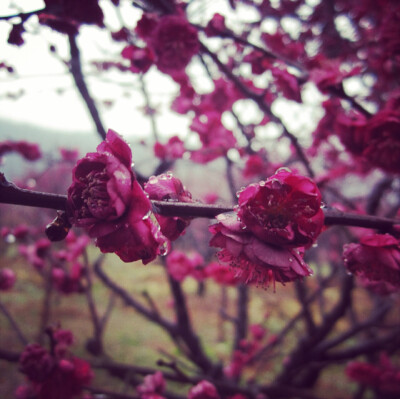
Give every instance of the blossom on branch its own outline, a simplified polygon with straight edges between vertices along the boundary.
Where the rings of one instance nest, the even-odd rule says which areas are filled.
[[[143,38],[155,55],[155,63],[159,70],[165,73],[172,75],[183,70],[187,65],[195,54],[198,53],[200,46],[197,31],[187,20],[184,15],[168,15],[158,18],[154,15],[145,13],[137,25],[136,32]]]
[[[241,223],[237,218],[235,213],[217,215],[217,223],[209,227],[213,236],[210,242],[210,246],[222,248],[218,255],[219,260],[230,265],[235,271],[240,280],[246,283],[252,283],[263,286],[268,287],[271,281],[274,285],[276,281],[283,283],[300,279],[305,276],[311,275],[312,271],[304,261],[299,251],[269,244],[260,240],[248,229],[243,227]]]
[[[150,199],[155,200],[174,202],[184,202],[189,203],[193,202],[191,193],[187,191],[180,180],[176,178],[169,172],[156,176],[152,176],[145,185],[144,189]],[[177,239],[180,235],[184,234],[184,231],[190,223],[190,219],[179,217],[167,217],[157,214],[155,216],[159,224],[162,234],[170,240],[173,241]]]
[[[240,192],[238,196],[239,207],[237,213],[243,225],[261,241],[274,245],[292,248],[299,247],[310,247],[314,242],[320,233],[324,224],[324,216],[321,206],[321,194],[315,183],[310,179],[282,168],[265,181],[250,185]]]
[[[13,270],[9,268],[4,268],[0,269],[0,291],[6,291],[11,289],[14,285],[16,280],[16,276]]]
[[[168,255],[166,264],[168,272],[172,277],[174,279],[181,282],[187,277],[190,276],[199,281],[203,280],[206,277],[205,272],[202,266],[204,264],[204,260],[202,256],[197,252],[192,253],[187,255],[183,252],[175,250]]]
[[[343,257],[345,266],[350,272],[375,282],[385,282],[400,288],[400,243],[398,239],[388,234],[374,234],[363,237],[358,244],[354,243],[344,245]]]
[[[142,384],[138,385],[137,390],[139,394],[141,399],[162,399],[164,398],[162,394],[164,393],[166,387],[166,383],[162,373],[158,370],[156,373],[149,375],[145,376]]]
[[[127,143],[114,131],[109,130],[106,139],[97,148],[97,152],[88,154],[78,162],[73,171],[73,182],[68,191],[67,206],[71,224],[86,229],[90,237],[96,238],[96,244],[102,252],[114,252],[125,262],[140,260],[146,265],[164,250],[163,246],[167,244],[166,238],[161,234],[159,226],[151,216],[151,203],[136,179],[131,169],[132,163],[132,153]]]
[[[375,389],[382,394],[396,394],[400,394],[400,369],[396,368],[391,362],[386,353],[381,353],[378,364],[372,364],[365,362],[357,361],[353,361],[348,364],[345,371],[348,378],[361,384]]]
[[[64,330],[48,330],[51,337],[52,347],[50,351],[37,344],[29,344],[22,353],[19,360],[19,369],[28,379],[29,385],[19,387],[17,391],[17,397],[20,399],[28,399],[32,397],[36,399],[47,399],[51,398],[64,399],[78,398],[84,386],[89,384],[94,376],[89,364],[85,361],[72,355],[69,350],[69,346],[72,344],[73,338],[71,332]],[[34,396],[26,396],[30,394]]]
[[[29,161],[34,161],[40,159],[42,156],[39,146],[35,143],[31,143],[26,141],[15,141],[7,140],[0,143],[0,157],[5,154],[11,152],[16,152]]]
[[[192,387],[189,391],[188,395],[188,399],[220,399],[220,397],[217,390],[213,384],[206,380],[202,380],[196,385]]]

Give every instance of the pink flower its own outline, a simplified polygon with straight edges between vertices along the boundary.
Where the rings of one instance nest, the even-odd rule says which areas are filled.
[[[343,255],[345,267],[351,272],[370,280],[377,282],[381,281],[386,282],[399,288],[400,286],[400,242],[394,237],[388,234],[375,234],[366,236],[361,239],[359,244],[354,243],[345,245]]]
[[[217,114],[221,114],[225,111],[231,109],[233,105],[238,99],[243,98],[243,96],[233,83],[223,78],[214,81],[214,90],[209,93],[202,95],[200,100],[201,102],[197,108],[197,112],[206,116],[212,112],[216,112]]]
[[[8,140],[0,143],[0,157],[6,153],[11,152],[16,152],[23,156],[26,160],[33,161],[40,159],[42,155],[38,144],[32,143],[25,141],[14,141]]]
[[[242,281],[268,287],[270,283],[277,281],[283,283],[296,280],[312,274],[312,270],[307,265],[298,251],[281,247],[275,246],[259,240],[249,229],[244,228],[238,220],[235,213],[221,214],[217,216],[218,223],[210,226],[210,231],[214,235],[210,242],[210,246],[217,247],[223,249],[217,254],[220,261],[228,263],[235,269],[237,275]]]
[[[65,294],[69,294],[79,292],[83,292],[84,288],[81,282],[81,277],[83,277],[83,269],[82,265],[78,262],[76,262],[69,268],[70,270],[62,268],[53,268],[52,273],[52,278],[55,286],[58,291]]]
[[[245,178],[249,178],[262,175],[266,175],[267,173],[266,172],[273,169],[269,163],[268,163],[266,159],[259,154],[252,154],[246,159],[245,166],[242,173]]]
[[[192,152],[191,159],[196,162],[202,163],[206,163],[224,155],[232,148],[236,147],[236,140],[232,132],[226,129],[221,120],[221,114],[215,111],[211,111],[194,118],[190,127],[193,131],[197,132],[202,143],[202,148]]]
[[[51,398],[66,399],[72,399],[77,397],[81,393],[83,386],[90,384],[93,374],[89,364],[85,361],[74,356],[70,353],[68,347],[72,344],[73,338],[71,333],[66,330],[50,331],[54,339],[52,341],[53,349],[49,351],[38,344],[29,344],[22,353],[19,360],[19,369],[27,378],[30,385],[19,389],[20,398],[24,398],[23,394],[29,392],[34,392],[37,399],[47,399]]]
[[[51,245],[51,243],[48,239],[42,238],[33,244],[27,245],[20,245],[18,249],[21,255],[23,255],[34,267],[38,269],[42,269],[45,263],[45,259]]]
[[[131,62],[130,70],[134,73],[142,73],[147,72],[154,62],[155,57],[151,49],[147,48],[142,48],[132,45],[127,45],[123,50],[121,54],[123,58],[127,59]]]
[[[188,395],[188,399],[219,399],[220,397],[217,391],[217,390],[213,384],[206,380],[202,380],[196,385],[192,387],[189,391]]]
[[[321,206],[321,195],[315,183],[310,179],[292,172],[285,169],[279,169],[276,173],[265,181],[250,185],[239,193],[239,203],[238,216],[246,228],[261,240],[269,244],[290,247],[311,246],[321,232],[324,222],[324,216]]]
[[[371,387],[382,393],[391,394],[400,394],[400,369],[394,367],[389,358],[385,353],[381,353],[378,365],[359,361],[353,361],[348,364],[345,371],[347,377],[366,386]]]
[[[6,291],[11,289],[14,285],[16,280],[16,276],[14,271],[12,269],[8,268],[3,268],[1,269],[0,270],[0,291]]]
[[[277,89],[285,98],[301,103],[301,93],[299,84],[297,79],[294,75],[290,74],[287,70],[276,67],[271,68],[272,77],[273,75],[275,85]]]
[[[357,114],[348,115],[342,114],[339,115],[338,123],[341,128],[340,133],[340,138],[348,151],[355,155],[358,155],[369,161],[371,165],[382,168],[384,170],[391,173],[400,173],[400,168],[398,160],[400,156],[400,138],[398,133],[400,128],[400,114],[397,110],[385,109],[375,114],[369,121],[364,116]]]
[[[190,61],[193,56],[198,52],[200,47],[196,28],[192,27],[184,16],[176,15],[167,15],[160,18],[156,26],[149,39],[149,44],[156,55],[156,64],[159,70],[168,74],[172,74],[180,71],[184,69]]]
[[[164,392],[166,387],[166,383],[164,379],[163,375],[159,370],[155,373],[150,375],[145,376],[143,383],[137,386],[137,391],[142,399],[159,399],[163,397],[162,395]]]
[[[162,160],[173,160],[182,158],[185,151],[184,144],[182,140],[177,136],[172,136],[165,145],[160,143],[161,142],[156,142],[154,146],[154,152],[156,156]]]
[[[204,31],[208,37],[221,36],[225,33],[225,34],[228,32],[225,23],[225,17],[222,15],[216,12],[208,23]]]
[[[363,129],[364,140],[365,146],[362,155],[371,162],[374,166],[378,166],[388,172],[395,173],[400,173],[400,133],[400,111],[383,110],[374,115],[361,129]]]
[[[230,285],[235,286],[241,282],[239,278],[237,277],[235,272],[230,268],[225,265],[223,265],[218,262],[209,263],[205,269],[206,276],[212,278],[212,279],[219,284],[226,285]]]
[[[72,149],[60,148],[59,150],[62,158],[64,161],[71,162],[76,162],[79,156],[79,150],[77,149]]]
[[[151,209],[151,203],[137,181],[131,169],[132,161],[132,155],[129,147],[115,131],[109,130],[105,141],[98,146],[96,153],[89,153],[77,163],[73,171],[73,182],[68,191],[68,211],[71,223],[76,226],[85,228],[90,236],[96,238],[96,244],[102,252],[115,252],[124,262],[131,262],[141,259],[144,264],[149,263],[162,251],[161,246],[166,243],[165,237],[160,233],[157,225],[148,217]]]
[[[144,190],[148,194],[150,199],[153,200],[179,202],[193,202],[191,193],[187,191],[180,180],[176,178],[174,178],[171,172],[157,176],[152,176],[146,184]],[[170,240],[173,241],[183,234],[185,229],[190,223],[190,219],[178,217],[168,217],[157,214],[154,214],[160,226],[162,234]]]
[[[187,255],[183,252],[176,250],[171,252],[167,258],[167,268],[170,275],[176,280],[182,282],[186,277],[190,276],[198,280],[201,280],[206,276],[201,266],[204,264],[204,259],[199,253],[195,252]]]

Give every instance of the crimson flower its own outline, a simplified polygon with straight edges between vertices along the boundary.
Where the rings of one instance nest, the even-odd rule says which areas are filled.
[[[115,131],[109,130],[106,139],[97,148],[97,152],[88,154],[78,162],[73,171],[73,182],[68,191],[68,212],[71,224],[85,228],[90,236],[96,238],[96,244],[102,252],[114,252],[125,262],[131,262],[141,259],[144,264],[149,263],[162,251],[161,247],[166,244],[166,238],[159,232],[159,227],[149,216],[151,208],[151,203],[137,181],[131,169],[132,161],[131,149]]]
[[[388,394],[400,394],[400,369],[396,368],[391,362],[386,353],[381,353],[378,364],[372,364],[365,362],[357,361],[353,361],[348,364],[345,371],[347,377],[366,386],[376,389],[378,392]]]
[[[144,189],[150,199],[155,200],[175,202],[193,202],[192,197],[190,192],[186,190],[181,181],[173,176],[169,171],[168,173],[162,174],[158,176],[152,176],[145,185]],[[163,235],[172,241],[176,240],[180,235],[184,234],[184,231],[190,223],[190,219],[178,217],[167,217],[157,214],[155,216],[160,226],[161,231]]]
[[[354,243],[344,245],[343,257],[345,265],[349,271],[357,275],[376,282],[380,281],[389,283],[394,286],[400,287],[400,243],[398,239],[388,234],[374,234],[363,237],[358,244]]]
[[[392,173],[400,173],[400,165],[399,161],[400,155],[400,137],[399,133],[400,129],[400,112],[389,110],[383,110],[374,115],[366,124],[364,127],[365,147],[362,155],[372,163],[372,164]]]
[[[166,387],[166,383],[162,373],[158,370],[156,373],[149,375],[145,376],[142,384],[138,385],[137,391],[142,399],[162,399],[163,397],[162,395]]]
[[[15,141],[7,140],[0,143],[0,157],[5,154],[9,152],[17,152],[27,160],[32,161],[39,160],[42,156],[39,146],[35,143],[31,143],[26,141]]]
[[[321,206],[321,195],[318,188],[314,182],[308,178],[282,168],[265,181],[250,185],[239,193],[239,207],[237,213],[244,226],[260,240],[269,244],[291,248],[304,246],[310,247],[321,231],[324,223],[324,216]]]
[[[268,287],[271,282],[275,285],[275,281],[283,283],[296,280],[312,274],[312,270],[307,266],[299,252],[299,251],[269,244],[260,240],[248,229],[244,229],[239,220],[238,222],[235,212],[234,213],[221,214],[217,216],[218,223],[210,226],[210,230],[214,235],[210,242],[210,246],[222,248],[218,255],[219,260],[230,264],[236,272],[237,275],[242,281]]]
[[[4,269],[0,269],[0,291],[6,291],[11,289],[14,285],[16,280],[16,276],[13,270],[9,268],[2,268]]]
[[[177,136],[172,136],[165,145],[157,141],[154,146],[154,155],[162,160],[168,160],[181,159],[185,151],[184,142]]]
[[[148,71],[153,64],[154,60],[154,55],[151,49],[147,48],[143,48],[132,45],[128,45],[123,49],[121,54],[123,58],[128,59],[131,64],[130,70],[134,73],[143,73]]]
[[[220,399],[220,397],[217,390],[213,384],[206,380],[202,380],[196,385],[192,387],[189,391],[188,395],[188,399]]]
[[[176,280],[182,282],[186,277],[190,276],[194,278],[199,281],[203,280],[205,276],[204,269],[200,267],[204,264],[204,259],[200,254],[196,252],[189,254],[176,250],[174,250],[168,255],[166,264],[169,274]]]
[[[193,56],[198,52],[200,47],[198,38],[197,31],[187,20],[184,16],[176,15],[168,15],[160,18],[154,30],[149,38],[149,44],[156,55],[156,64],[159,70],[168,74],[172,74],[183,70],[187,65]]]
[[[368,119],[361,115],[357,114],[348,115],[344,114],[339,114],[338,121],[340,128],[340,139],[348,151],[355,155],[360,156],[367,160],[372,165],[381,168],[390,173],[400,173],[400,165],[398,161],[400,154],[400,139],[398,133],[400,129],[400,111],[387,108],[376,113],[372,118]]]
[[[89,364],[85,361],[72,355],[69,349],[73,342],[73,334],[68,330],[63,330],[59,329],[55,330],[49,329],[48,332],[51,337],[51,343],[52,347],[50,351],[38,344],[30,344],[26,346],[19,359],[19,370],[28,378],[29,386],[18,387],[18,398],[22,398],[27,399],[31,397],[38,399],[47,399],[51,398],[64,399],[72,399],[77,397],[81,393],[83,386],[88,385],[93,377],[93,373]],[[33,394],[29,397],[27,394]]]
[[[211,278],[219,284],[223,285],[227,285],[234,286],[240,284],[240,279],[236,275],[233,270],[218,262],[212,262],[206,266],[205,270],[206,276]]]

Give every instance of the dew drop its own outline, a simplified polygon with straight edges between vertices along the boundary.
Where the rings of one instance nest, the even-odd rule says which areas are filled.
[[[148,181],[148,183],[153,184],[157,184],[158,182],[158,178],[155,176],[151,176]]]
[[[259,183],[259,187],[260,186],[262,187],[266,185],[266,182],[264,181],[260,181]]]
[[[289,258],[289,262],[293,262],[293,258]]]
[[[282,171],[285,171],[289,173],[292,173],[292,170],[290,168],[286,167],[282,167],[278,169],[277,169],[275,173],[278,173]]]
[[[143,216],[142,220],[145,220],[149,218],[151,214],[151,211],[149,211]]]
[[[317,248],[318,247],[318,243],[314,243],[312,246],[313,248]]]

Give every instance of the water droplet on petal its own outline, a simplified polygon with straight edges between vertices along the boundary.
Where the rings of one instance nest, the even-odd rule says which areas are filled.
[[[292,170],[290,168],[286,167],[282,167],[278,169],[277,169],[275,173],[278,173],[282,171],[285,171],[289,173],[292,173]]]
[[[151,211],[149,211],[143,216],[142,220],[145,220],[149,218],[151,214]]]
[[[266,185],[266,182],[264,181],[260,181],[259,183],[259,187],[260,186],[262,187]]]
[[[289,262],[293,262],[293,258],[289,258]]]
[[[158,178],[155,176],[151,176],[148,181],[148,183],[153,184],[157,184],[158,182]]]

